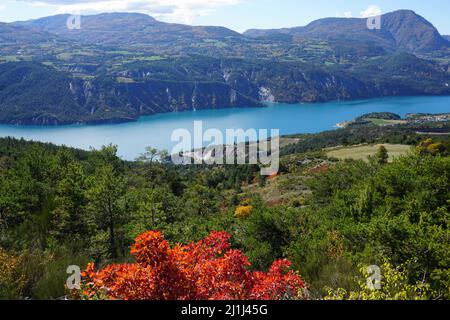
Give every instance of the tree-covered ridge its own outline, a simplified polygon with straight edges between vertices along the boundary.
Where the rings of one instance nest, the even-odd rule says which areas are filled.
[[[301,62],[273,62],[236,59],[223,59],[196,57],[170,58],[162,60],[133,62],[102,71],[97,77],[81,79],[68,71],[59,71],[52,67],[33,62],[11,62],[0,64],[0,122],[15,124],[40,124],[96,123],[133,121],[141,116],[167,112],[235,107],[261,107],[264,100],[292,103],[301,102],[321,102],[333,100],[346,100],[385,96],[420,95],[446,95],[450,93],[450,75],[437,65],[408,54],[400,53],[368,60],[352,67],[311,65]]]
[[[193,245],[215,231],[224,231],[231,235],[231,246],[247,257],[252,266],[246,270],[267,272],[273,262],[280,259],[288,259],[307,285],[309,298],[355,298],[355,291],[363,297],[448,299],[449,282],[448,227],[450,166],[448,134],[428,136],[416,133],[420,129],[426,131],[443,123],[380,127],[376,126],[354,127],[313,135],[296,135],[294,145],[283,148],[280,175],[268,178],[260,177],[258,166],[208,166],[178,167],[165,162],[156,161],[152,150],[135,162],[125,162],[118,158],[114,146],[88,152],[12,139],[0,139],[0,296],[4,298],[58,298],[68,293],[64,288],[67,265],[78,265],[83,269],[92,261],[105,278],[116,264],[135,262],[129,253],[135,238],[157,229],[173,247],[178,243]],[[409,144],[414,148],[409,154],[394,159],[382,148],[369,161],[337,160],[326,156],[327,147],[362,143],[371,144],[395,143]],[[376,264],[384,268],[388,276],[385,290],[374,296],[361,287],[360,267]],[[206,268],[225,260],[210,261],[206,259],[202,265]],[[395,288],[392,283],[393,277],[401,277],[402,285]],[[136,282],[149,280],[143,273],[143,278],[132,278]],[[183,269],[183,279],[189,279],[188,269]]]
[[[239,92],[224,82],[217,82],[207,79],[200,81],[179,81],[174,78],[163,80],[149,80],[138,83],[122,83],[112,76],[103,76],[92,81],[75,78],[68,72],[59,71],[39,63],[27,62],[9,62],[0,65],[0,122],[14,124],[56,125],[78,123],[99,123],[133,121],[140,116],[167,112],[213,108],[262,106],[260,102]]]

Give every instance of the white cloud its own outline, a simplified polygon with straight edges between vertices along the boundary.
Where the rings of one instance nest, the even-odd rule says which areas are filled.
[[[353,16],[352,12],[350,11],[346,11],[348,12],[338,13],[340,12],[335,13],[336,18],[337,17],[348,18],[352,18]]]
[[[375,5],[370,5],[368,8],[360,13],[360,17],[363,18],[367,18],[371,17],[380,16],[382,13],[381,8]],[[352,12],[351,11],[347,11],[345,12],[337,12],[335,13],[335,17],[348,18],[352,18],[353,16]]]
[[[6,6],[0,5],[0,11],[6,9]]]
[[[362,18],[367,18],[371,17],[380,16],[382,12],[380,8],[381,7],[379,7],[375,5],[370,5],[366,10],[361,12],[360,14]]]
[[[213,10],[219,7],[239,4],[243,0],[23,0],[33,4],[54,5],[57,13],[72,13],[91,14],[103,12],[138,12],[148,14],[158,19],[170,22],[191,23],[198,17],[209,14]]]

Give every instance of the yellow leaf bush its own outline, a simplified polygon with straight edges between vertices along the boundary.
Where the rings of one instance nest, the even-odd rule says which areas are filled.
[[[254,207],[249,205],[247,206],[242,206],[238,207],[235,211],[235,217],[240,219],[244,219],[249,217],[252,213],[254,208],[252,208]]]

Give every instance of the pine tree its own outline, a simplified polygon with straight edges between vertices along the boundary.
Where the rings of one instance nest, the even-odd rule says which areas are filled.
[[[376,162],[383,165],[383,164],[387,164],[389,160],[389,156],[388,151],[385,146],[380,146],[375,156]]]

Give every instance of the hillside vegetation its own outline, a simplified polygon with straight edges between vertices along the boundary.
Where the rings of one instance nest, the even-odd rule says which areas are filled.
[[[406,154],[411,150],[411,146],[405,145],[401,145],[382,144],[378,145],[368,145],[348,147],[340,147],[331,149],[327,152],[327,156],[331,158],[336,158],[340,160],[351,159],[356,160],[360,160],[369,161],[369,158],[374,156],[376,154],[380,147],[384,146],[389,154],[391,160],[393,161],[393,159]]]
[[[280,175],[268,179],[259,175],[259,166],[175,166],[165,162],[155,162],[153,149],[137,162],[124,162],[116,156],[116,149],[112,146],[89,152],[11,139],[0,139],[0,294],[1,298],[58,298],[69,293],[64,288],[67,266],[76,264],[85,269],[91,261],[105,276],[121,268],[141,268],[149,256],[143,251],[156,245],[165,262],[153,268],[153,273],[170,267],[171,259],[181,259],[173,245],[177,243],[191,244],[192,257],[196,257],[195,248],[213,231],[224,231],[231,236],[231,246],[240,251],[238,259],[248,257],[250,265],[238,272],[231,260],[221,257],[220,264],[241,276],[250,277],[249,270],[268,271],[266,282],[263,274],[255,273],[254,283],[282,283],[284,278],[278,272],[288,266],[288,262],[278,262],[272,270],[273,261],[290,261],[292,270],[297,271],[301,278],[295,278],[299,292],[290,291],[291,298],[337,298],[364,297],[371,292],[359,287],[358,281],[366,282],[359,269],[369,265],[379,265],[389,277],[383,290],[371,297],[405,299],[449,299],[449,236],[448,232],[450,176],[450,142],[445,135],[429,137],[417,134],[417,127],[403,126],[382,127],[370,125],[311,135],[299,135],[283,148]],[[328,157],[326,147],[357,144],[364,140],[370,144],[408,144],[413,150],[400,157],[391,157],[391,153],[380,150],[368,162],[351,160],[340,161]],[[120,274],[137,285],[153,278],[128,271]],[[201,291],[203,283],[222,276],[212,270],[202,275]],[[107,292],[95,290],[82,291],[89,297],[107,298]],[[130,247],[139,235],[148,245],[134,248],[130,257]],[[112,289],[111,295],[123,293],[119,287],[108,282],[98,282]],[[188,282],[192,275],[188,267],[176,274]],[[161,287],[163,296],[178,298],[170,287]],[[95,281],[105,281],[105,277],[96,278],[91,264],[87,273]],[[258,285],[261,291],[245,291],[249,294],[266,294],[265,288]],[[449,126],[445,124],[420,124],[423,130],[440,125]],[[202,266],[209,268],[211,261],[203,255]],[[395,287],[391,283],[395,277],[402,280]],[[222,295],[235,292],[221,290]],[[112,265],[129,262],[133,265]]]

